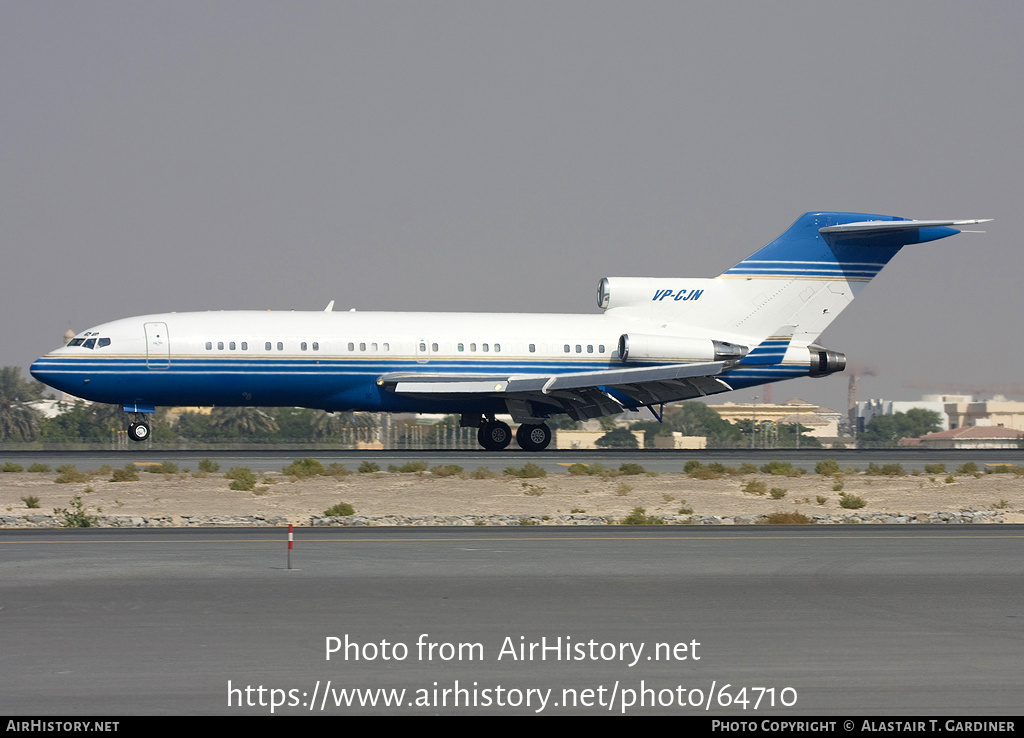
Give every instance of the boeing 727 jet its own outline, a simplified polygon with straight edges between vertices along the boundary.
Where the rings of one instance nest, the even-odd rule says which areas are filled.
[[[817,344],[820,334],[903,246],[942,239],[983,220],[918,220],[845,212],[815,212],[802,215],[784,234],[715,278],[615,277],[601,279],[597,296],[601,314],[552,314],[337,312],[286,312],[238,311],[157,314],[119,320],[91,328],[32,364],[31,375],[50,386],[89,401],[120,404],[132,417],[128,436],[139,442],[150,436],[146,415],[159,406],[294,406],[336,411],[402,412],[460,414],[462,426],[477,427],[479,444],[490,450],[504,449],[513,438],[510,426],[495,416],[508,414],[517,425],[516,441],[525,450],[543,450],[552,438],[544,419],[562,412],[579,421],[645,407],[655,413],[667,403],[803,376],[822,377],[845,369],[845,355]]]

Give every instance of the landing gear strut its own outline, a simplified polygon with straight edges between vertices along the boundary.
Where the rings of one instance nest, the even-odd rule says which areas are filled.
[[[520,425],[516,432],[516,441],[523,450],[532,451],[542,451],[549,445],[552,436],[550,428],[545,423],[535,424],[524,424]]]
[[[507,424],[501,421],[489,420],[481,425],[478,430],[478,441],[487,451],[499,451],[504,449],[510,444],[512,437],[511,429]]]

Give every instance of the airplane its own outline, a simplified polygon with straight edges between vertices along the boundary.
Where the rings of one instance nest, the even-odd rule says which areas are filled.
[[[131,417],[128,437],[143,442],[151,433],[146,417],[159,406],[283,406],[352,411],[459,414],[462,427],[476,427],[479,444],[492,452],[508,447],[513,436],[510,426],[495,416],[512,415],[519,447],[533,452],[547,448],[552,436],[545,419],[563,412],[578,421],[647,407],[660,421],[664,404],[803,376],[822,377],[844,370],[846,355],[817,344],[820,334],[904,245],[933,241],[960,233],[959,227],[987,220],[917,220],[849,212],[809,212],[760,250],[714,278],[608,277],[600,280],[596,299],[602,313],[580,314],[335,312],[333,300],[323,312],[237,311],[156,314],[118,320],[91,328],[31,364],[31,375],[51,387],[91,401],[120,404]]]

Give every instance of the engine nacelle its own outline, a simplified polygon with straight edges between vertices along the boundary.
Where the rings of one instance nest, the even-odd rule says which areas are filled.
[[[714,283],[713,279],[685,278],[663,278],[606,277],[600,280],[597,293],[597,305],[603,309],[645,306],[667,308],[675,306],[681,309],[699,300]]]
[[[622,362],[644,360],[672,361],[682,363],[717,361],[737,361],[749,352],[748,347],[718,340],[669,336],[640,334],[621,334],[618,344],[618,354]]]
[[[827,349],[819,345],[812,344],[807,347],[810,353],[810,367],[809,376],[814,377],[820,377],[843,371],[846,366],[846,357],[843,353]]]

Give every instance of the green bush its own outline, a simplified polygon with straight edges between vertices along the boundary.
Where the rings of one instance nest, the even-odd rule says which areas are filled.
[[[215,473],[219,471],[220,465],[209,458],[203,458],[198,464],[198,468],[200,472],[209,473]]]
[[[906,472],[903,468],[901,464],[895,463],[885,464],[880,466],[870,462],[865,473],[871,476],[905,476]]]
[[[754,479],[756,480],[751,480],[746,483],[743,488],[744,493],[759,496],[763,496],[768,492],[767,484],[763,481]]]
[[[624,475],[641,475],[646,473],[644,468],[640,465],[635,463],[624,463],[619,467],[619,471]]]
[[[651,515],[647,515],[645,509],[640,507],[635,507],[632,512],[620,521],[620,525],[663,525],[665,520],[661,517]]]
[[[134,464],[128,462],[123,469],[115,469],[112,473],[111,482],[116,482],[139,481],[139,478],[137,468]]]
[[[457,465],[438,465],[430,469],[431,474],[441,477],[455,476],[460,474],[464,471],[462,466]]]
[[[946,474],[946,468],[945,464],[941,463],[933,463],[931,464],[926,464],[924,467],[924,471],[929,474]]]
[[[39,504],[40,500],[37,496],[32,495],[28,495],[20,498],[27,508],[34,509],[39,508]]]
[[[389,465],[388,471],[392,473],[421,473],[427,470],[429,464],[425,461],[415,461],[411,462],[408,462],[402,465]]]
[[[785,497],[787,493],[787,489],[773,487],[769,492],[770,497],[775,500],[781,499]]]
[[[703,466],[701,462],[695,459],[689,459],[684,465],[683,469],[684,473],[690,474],[699,469]]]
[[[976,463],[972,462],[966,462],[957,468],[957,474],[974,474],[978,472],[979,468]]]
[[[155,464],[144,467],[144,471],[151,473],[176,474],[179,472],[177,465],[171,462],[164,462],[160,464]]]
[[[842,473],[838,462],[834,459],[829,458],[817,463],[815,467],[815,471],[818,475],[827,476],[834,476]]]
[[[58,475],[55,480],[56,483],[78,483],[88,481],[88,474],[78,471],[76,465],[65,464],[57,467]]]
[[[326,476],[346,476],[353,473],[343,465],[338,463],[331,463],[320,473]]]
[[[2,470],[4,472],[9,472],[14,473],[21,472],[25,469],[21,465],[11,462],[7,462],[3,465]]]
[[[358,468],[358,473],[372,473],[380,471],[380,467],[375,463],[367,461],[363,461]]]
[[[355,514],[355,510],[351,504],[342,502],[331,507],[324,511],[324,516],[351,516]]]
[[[804,474],[805,470],[801,468],[795,468],[790,462],[770,461],[760,467],[760,472],[768,474],[782,476],[799,476]]]
[[[281,470],[286,475],[301,478],[306,478],[323,474],[325,470],[323,465],[320,461],[307,457],[295,460]]]
[[[840,497],[839,506],[845,509],[859,509],[864,507],[868,504],[865,499],[855,495],[846,493],[840,493]]]
[[[781,512],[769,513],[760,524],[781,525],[808,525],[815,524],[814,519],[797,511],[791,512]]]
[[[478,467],[475,471],[471,472],[469,476],[474,479],[487,479],[496,477],[497,474],[486,467]]]
[[[29,472],[36,473],[47,473],[51,471],[50,466],[46,464],[38,463],[33,463],[28,469]]]
[[[229,489],[243,491],[251,491],[255,489],[256,481],[256,477],[252,470],[246,467],[232,467],[229,471],[225,473],[225,477],[232,480]]]
[[[95,527],[98,523],[98,518],[85,513],[84,508],[84,503],[79,495],[74,495],[70,501],[71,510],[60,508],[54,508],[54,514],[62,517],[61,526],[68,528],[84,528]],[[87,488],[84,492],[90,492],[93,490]]]
[[[529,462],[519,469],[512,467],[508,467],[504,470],[504,474],[507,475],[522,478],[539,478],[547,476],[547,472],[544,468],[533,462]]]

